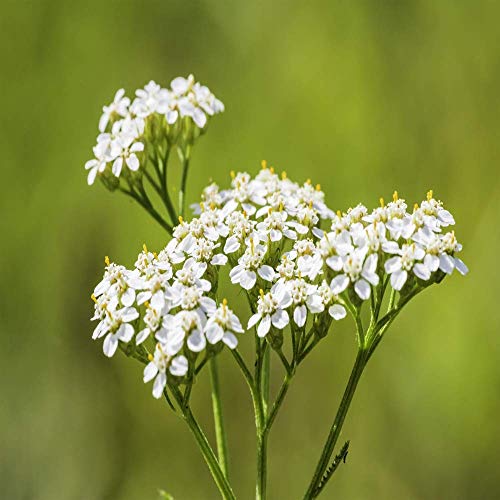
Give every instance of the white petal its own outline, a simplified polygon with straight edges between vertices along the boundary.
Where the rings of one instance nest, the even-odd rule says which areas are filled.
[[[151,332],[149,328],[144,328],[143,330],[139,331],[136,337],[136,344],[139,345],[145,341],[149,336]]]
[[[146,383],[150,381],[157,375],[158,371],[158,369],[156,365],[152,360],[145,368],[143,373],[143,377],[144,383]]]
[[[94,168],[90,169],[87,177],[87,181],[88,185],[92,185],[94,183],[97,173],[98,169],[97,168]]]
[[[389,274],[393,273],[401,269],[401,258],[397,256],[391,258],[386,261],[384,265],[385,271]]]
[[[161,311],[165,303],[165,294],[163,290],[158,290],[151,298],[150,304],[155,310],[160,311]]]
[[[243,271],[241,275],[240,281],[240,285],[245,289],[248,290],[252,289],[256,282],[256,277],[257,279],[256,273],[253,271]]]
[[[194,330],[188,338],[187,343],[188,348],[193,352],[201,352],[205,348],[206,344],[206,340],[203,334],[198,330]]]
[[[265,315],[262,319],[257,328],[257,333],[260,338],[265,337],[269,331],[271,326],[271,319],[269,315]]]
[[[305,305],[300,305],[296,307],[295,307],[294,311],[294,315],[293,315],[296,325],[300,327],[303,327],[306,322],[307,316],[307,310]]]
[[[371,291],[371,289],[369,283],[363,279],[360,279],[355,282],[355,286],[354,287],[357,294],[362,300],[366,300],[370,297]]]
[[[336,271],[340,271],[341,270],[343,265],[343,261],[341,257],[337,255],[336,256],[332,256],[326,259],[326,264],[332,269]]]
[[[166,118],[169,125],[171,125],[175,123],[178,117],[178,112],[175,110],[169,110],[167,113]]]
[[[452,257],[446,254],[442,254],[439,256],[440,262],[439,268],[444,272],[448,274],[452,273],[454,268],[455,262]]]
[[[424,263],[429,270],[429,271],[434,272],[439,268],[439,258],[435,255],[427,254],[424,259]]]
[[[413,270],[414,274],[419,278],[425,281],[429,279],[431,275],[431,273],[428,268],[427,266],[426,266],[422,263],[418,263],[414,265]]]
[[[238,250],[240,246],[240,242],[236,236],[230,236],[227,240],[224,247],[224,253],[228,254],[234,252]]]
[[[276,328],[281,329],[285,328],[288,324],[289,322],[289,318],[288,313],[284,310],[279,309],[272,316],[272,323]]]
[[[339,275],[334,278],[333,279],[330,285],[330,287],[332,291],[335,295],[337,295],[341,293],[346,289],[349,284],[349,278],[345,275]]]
[[[324,309],[324,305],[322,300],[320,296],[316,294],[309,295],[307,299],[307,305],[309,309],[312,313],[318,313],[323,311]]]
[[[164,388],[165,388],[166,384],[166,374],[164,373],[159,373],[156,378],[153,387],[153,392],[152,390],[153,396],[157,399],[158,399],[162,396]]]
[[[123,159],[120,157],[119,157],[113,162],[112,169],[112,173],[117,177],[119,177],[122,169],[123,163]]]
[[[398,291],[401,290],[406,282],[407,278],[407,271],[403,270],[400,269],[391,274],[391,285],[394,289]]]
[[[207,329],[205,333],[207,339],[211,344],[215,344],[221,340],[222,340],[224,333],[224,331],[221,326],[216,323],[212,323]]]
[[[139,317],[139,313],[134,307],[123,308],[121,318],[123,322],[129,322],[134,320],[138,318]]]
[[[108,357],[112,357],[116,351],[118,346],[118,340],[115,335],[111,334],[108,334],[104,340],[103,346],[103,350],[104,354]]]
[[[258,323],[261,318],[261,315],[257,313],[253,315],[252,315],[249,320],[247,325],[247,329],[251,329],[252,328]]]
[[[139,169],[140,165],[139,161],[137,157],[133,152],[126,160],[126,163],[130,170],[135,171],[137,171]]]
[[[462,260],[458,258],[454,258],[455,262],[455,266],[458,272],[463,275],[465,276],[469,271],[468,267],[465,264]]]
[[[135,299],[135,292],[132,288],[127,288],[123,293],[121,297],[121,302],[124,306],[129,307],[134,303]]]
[[[232,332],[226,331],[224,334],[222,341],[231,349],[235,349],[238,345],[238,341],[236,337]]]
[[[281,231],[274,229],[272,229],[269,234],[270,239],[272,242],[276,242],[281,240],[282,239],[282,235]]]
[[[367,257],[363,266],[363,271],[365,271],[370,274],[374,274],[376,271],[378,259],[378,255],[376,254],[372,254]]]
[[[215,254],[211,260],[211,264],[214,265],[224,265],[227,263],[228,259],[229,258],[225,255],[221,253],[221,254]]]
[[[206,124],[207,120],[206,116],[201,109],[197,108],[195,108],[193,115],[193,120],[195,123],[199,128],[203,128]]]
[[[134,334],[134,330],[133,326],[127,323],[122,323],[116,333],[117,338],[121,341],[125,342],[129,342],[132,338]]]
[[[170,373],[174,375],[179,377],[183,376],[187,373],[188,369],[188,361],[186,357],[182,355],[179,355],[173,359],[169,369]]]
[[[346,314],[347,314],[345,308],[339,304],[333,304],[328,310],[328,311],[330,315],[333,319],[338,320],[345,318]]]
[[[258,273],[261,278],[267,281],[271,282],[274,278],[275,274],[274,270],[271,266],[267,265],[263,265],[258,269]]]

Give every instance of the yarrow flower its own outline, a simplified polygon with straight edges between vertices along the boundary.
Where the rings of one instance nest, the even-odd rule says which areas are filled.
[[[111,357],[118,347],[153,353],[145,375],[146,382],[155,377],[154,395],[159,398],[167,384],[167,372],[172,383],[179,383],[194,369],[201,354],[214,355],[224,346],[235,349],[244,330],[238,317],[229,307],[226,299],[218,303],[216,294],[221,268],[228,267],[230,282],[245,291],[254,308],[246,329],[256,328],[257,337],[264,338],[271,332],[282,332],[288,327],[304,331],[308,324],[318,328],[328,327],[332,319],[340,320],[388,283],[397,292],[405,294],[437,282],[455,269],[465,275],[467,268],[457,255],[462,249],[453,232],[444,231],[455,222],[453,217],[429,191],[426,199],[409,214],[405,202],[395,193],[392,202],[386,205],[382,199],[380,206],[370,211],[361,204],[344,213],[332,211],[324,202],[324,193],[309,181],[301,185],[293,182],[284,174],[280,177],[264,163],[262,170],[253,178],[246,172],[232,173],[231,187],[223,191],[213,182],[203,192],[202,200],[194,209],[196,215],[188,221],[181,217],[167,246],[157,254],[144,247],[131,271],[108,261],[104,277],[94,290],[95,310],[94,319],[100,321],[92,337],[105,337],[103,350]],[[138,94],[137,106],[157,114],[167,94],[158,87],[151,84]],[[177,97],[195,84],[178,80],[173,91]],[[111,135],[102,138],[108,148],[113,148]]]
[[[94,157],[85,164],[88,175],[87,180],[89,185],[93,184],[98,176],[111,189],[116,188],[118,179],[124,175],[123,166],[127,167],[126,175],[138,175],[148,168],[149,159],[145,153],[145,143],[153,141],[160,146],[165,140],[170,144],[176,144],[185,151],[186,145],[181,142],[187,140],[188,144],[192,143],[207,125],[209,118],[224,111],[224,104],[213,95],[207,87],[195,81],[192,74],[185,78],[180,77],[173,79],[169,88],[163,88],[154,81],[150,81],[144,88],[136,90],[134,99],[126,98],[124,89],[118,89],[112,103],[103,107],[103,113],[99,121],[99,134],[94,150]]]
[[[142,377],[156,399],[163,398],[188,424],[198,443],[223,498],[235,498],[225,472],[225,448],[216,355],[229,352],[245,378],[253,400],[258,446],[257,497],[265,496],[266,438],[298,367],[323,338],[330,336],[331,327],[349,314],[355,321],[358,353],[342,402],[305,497],[317,497],[334,471],[331,461],[343,420],[363,369],[394,319],[411,299],[432,285],[440,283],[455,270],[464,275],[469,271],[459,255],[463,248],[452,229],[456,219],[431,192],[411,209],[396,191],[388,204],[381,200],[372,211],[360,203],[344,212],[331,210],[319,183],[292,181],[284,171],[279,175],[264,161],[258,174],[231,171],[229,185],[225,190],[212,181],[202,192],[200,203],[192,204],[193,216],[186,216],[186,189],[192,149],[213,116],[224,111],[224,104],[191,76],[174,78],[167,89],[151,80],[130,99],[121,88],[103,110],[93,157],[85,164],[88,185],[99,179],[108,190],[121,192],[140,204],[172,238],[158,253],[143,246],[131,268],[105,260],[104,276],[91,293],[94,306],[92,339],[101,340],[105,357],[112,357],[119,350],[143,364]],[[210,372],[218,458],[214,453],[194,415],[190,401],[195,384],[206,366]],[[286,376],[273,401],[269,400],[272,355],[280,360]],[[252,330],[255,358],[251,361],[237,348],[245,330]],[[225,280],[230,283],[229,298],[237,296],[248,302],[250,312],[246,315],[228,305]],[[168,161],[174,156],[180,164],[178,189],[174,189]],[[347,453],[347,442],[332,463],[341,462]]]

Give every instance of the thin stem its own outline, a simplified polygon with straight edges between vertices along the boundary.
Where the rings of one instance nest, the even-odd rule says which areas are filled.
[[[225,477],[228,478],[228,466],[227,441],[225,432],[220,391],[220,389],[217,362],[215,357],[212,357],[209,362],[212,391],[212,402],[218,457],[219,463]]]
[[[276,351],[287,373],[288,373],[291,371],[291,367],[286,357],[281,348],[280,348],[276,350]]]
[[[180,216],[184,216],[185,209],[186,189],[190,158],[190,146],[188,145],[183,155],[183,162],[181,182],[179,194],[179,210]]]
[[[288,391],[289,387],[292,377],[289,373],[287,373],[281,386],[275,401],[274,402],[272,409],[267,419],[266,425],[264,431],[267,434],[270,430],[273,424],[279,410],[283,402]]]
[[[173,229],[171,225],[167,223],[157,211],[153,208],[151,204],[149,204],[143,199],[139,195],[139,194],[134,191],[130,190],[120,187],[119,190],[125,194],[129,196],[139,203],[171,236],[173,232]]]
[[[313,349],[319,342],[322,339],[319,337],[315,337],[311,343],[305,348],[299,356],[298,358],[297,365],[298,365],[304,361],[304,360],[310,353]]]
[[[165,154],[162,160],[163,169],[161,173],[160,178],[161,188],[164,196],[162,196],[165,206],[173,224],[177,224],[178,220],[178,215],[176,211],[169,193],[168,188],[167,180],[168,176],[168,162],[171,148],[168,144],[166,148]]]
[[[267,493],[267,434],[264,430],[263,423],[262,423],[258,432],[257,461],[257,475],[256,496],[256,500],[265,500]]]
[[[241,355],[237,349],[232,349],[231,352],[242,372],[252,394],[253,394],[254,390],[254,382],[253,377],[244,360]]]
[[[256,362],[255,366],[254,387],[255,389],[252,395],[254,400],[255,420],[256,426],[257,448],[257,466],[256,489],[256,500],[265,500],[266,496],[267,478],[267,435],[264,431],[265,427],[265,420],[264,399],[262,379],[263,369],[264,355],[266,347],[265,340],[262,343],[258,336],[255,336]]]
[[[235,500],[235,497],[230,485],[227,480],[207,439],[203,431],[194,416],[189,406],[182,406],[182,395],[177,388],[171,388],[172,393],[180,407],[184,418],[190,429],[208,466],[214,480],[224,500]]]
[[[336,444],[358,383],[365,367],[367,352],[362,348],[360,348],[357,355],[349,380],[345,389],[343,397],[331,428],[326,442],[312,479],[304,498],[306,500],[314,499],[319,493],[318,488],[327,469]]]
[[[266,343],[264,346],[263,362],[262,371],[262,381],[261,379],[262,387],[263,407],[264,417],[267,416],[269,400],[270,386],[270,364],[271,360],[270,355],[270,350]]]

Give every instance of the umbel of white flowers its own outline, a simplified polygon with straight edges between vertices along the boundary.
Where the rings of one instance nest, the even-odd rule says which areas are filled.
[[[176,77],[167,90],[151,80],[143,89],[136,90],[133,101],[126,97],[124,89],[118,89],[112,103],[103,107],[103,113],[99,121],[99,134],[93,150],[95,157],[85,164],[85,168],[88,172],[88,185],[92,185],[98,176],[109,189],[116,189],[119,177],[124,175],[133,177],[142,174],[149,160],[148,145],[160,145],[164,142],[178,146],[184,152],[206,128],[209,117],[224,111],[224,105],[212,94],[208,88],[195,81],[192,74],[188,78]]]
[[[223,190],[213,183],[203,190],[202,202],[194,207],[197,216],[188,221],[180,218],[169,244],[157,254],[144,247],[132,270],[107,261],[104,276],[92,294],[95,305],[94,320],[99,321],[92,338],[104,338],[103,351],[110,358],[118,348],[145,361],[144,382],[153,381],[153,396],[161,397],[167,383],[180,384],[203,367],[203,360],[220,352],[224,346],[234,350],[244,329],[225,299],[216,298],[220,267],[228,266],[231,283],[243,289],[256,306],[245,322],[249,331],[255,327],[256,336],[267,339],[273,349],[280,350],[287,327],[296,331],[309,325],[316,336],[325,337],[333,320],[341,320],[350,311],[357,310],[381,287],[389,284],[402,300],[415,291],[439,282],[456,269],[461,274],[467,273],[467,267],[457,256],[461,249],[453,231],[447,231],[455,222],[450,212],[429,192],[426,199],[409,211],[406,202],[394,193],[393,200],[370,211],[361,204],[343,213],[328,209],[319,185],[315,186],[309,181],[301,185],[290,180],[284,172],[280,177],[263,162],[263,169],[253,178],[247,173],[231,173],[231,188]],[[168,109],[170,93],[164,91],[164,102],[154,92],[151,83],[131,105],[119,95],[112,107],[106,109],[100,128],[106,128],[108,114],[123,113],[130,122],[157,112],[162,102],[161,113],[168,125],[168,111],[177,111],[176,119],[184,115],[194,119],[195,114],[186,115],[181,104]],[[171,85],[177,99],[195,88],[190,79]],[[127,110],[135,110],[133,119]]]

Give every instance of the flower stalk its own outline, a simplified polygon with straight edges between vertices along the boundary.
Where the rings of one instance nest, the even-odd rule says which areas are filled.
[[[222,471],[225,477],[228,478],[228,463],[227,440],[224,423],[221,398],[217,361],[215,357],[212,357],[209,362],[212,394],[212,400],[214,423],[216,438],[218,456],[218,460]]]

